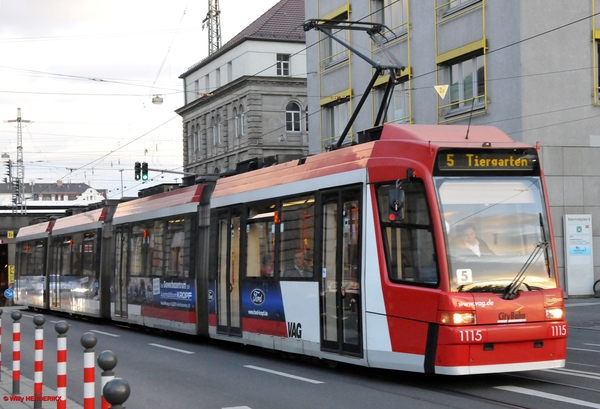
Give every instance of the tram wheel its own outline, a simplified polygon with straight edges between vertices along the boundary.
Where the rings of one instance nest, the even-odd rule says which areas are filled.
[[[339,362],[326,359],[325,361],[328,367],[332,369],[336,369],[338,367],[339,363]]]

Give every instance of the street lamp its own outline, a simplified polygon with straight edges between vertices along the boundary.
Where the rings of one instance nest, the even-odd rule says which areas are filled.
[[[163,103],[163,98],[159,95],[155,95],[152,99],[152,103],[155,104],[159,105]]]

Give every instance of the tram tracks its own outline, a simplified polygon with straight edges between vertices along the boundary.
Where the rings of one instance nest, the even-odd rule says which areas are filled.
[[[413,388],[426,392],[424,402],[434,403],[449,408],[465,408],[460,400],[468,400],[471,404],[476,403],[482,408],[551,409],[568,407],[579,408],[584,407],[596,409],[600,408],[600,388],[590,385],[578,384],[568,381],[564,376],[574,376],[588,378],[596,380],[600,378],[600,374],[589,373],[572,370],[548,370],[529,373],[492,374],[473,377],[414,377],[410,380],[402,379],[399,383],[406,387]],[[440,402],[439,398],[435,398],[433,394],[443,394],[449,398]],[[560,377],[560,379],[545,379],[547,375]]]
[[[592,388],[574,384],[542,379],[537,378],[517,373],[513,373],[509,374],[505,374],[505,376],[510,377],[524,379],[552,385],[566,387],[600,394],[600,388]],[[575,373],[569,375],[576,376],[584,376],[584,374],[579,374]],[[544,372],[559,372],[559,371],[548,370]],[[600,380],[600,373],[595,378]],[[564,370],[559,373],[564,373],[569,371]]]
[[[565,404],[577,407],[600,408],[600,404],[596,403],[600,401],[600,388],[582,385],[562,380],[544,379],[545,373],[554,376],[575,376],[589,378],[596,380],[600,379],[600,374],[564,369],[565,370],[547,370],[536,372],[530,375],[526,373],[513,373],[492,375],[474,388],[468,388],[462,387],[454,388],[443,386],[436,390],[442,389],[446,393],[458,397],[467,397],[483,402],[488,402],[506,407],[528,409],[555,408],[559,404]],[[494,391],[509,392],[499,398]],[[530,402],[535,398],[535,404]]]

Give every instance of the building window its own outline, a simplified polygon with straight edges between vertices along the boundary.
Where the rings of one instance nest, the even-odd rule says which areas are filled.
[[[308,105],[305,110],[305,131],[308,132],[309,130],[309,116]]]
[[[214,146],[216,146],[217,142],[217,127],[214,115],[212,118],[211,116],[212,139],[213,145]]]
[[[192,125],[191,130],[191,134],[189,137],[190,142],[188,156],[190,161],[193,161],[193,154],[196,150],[196,129],[194,125]]]
[[[301,109],[299,105],[294,102],[289,102],[286,107],[286,131],[293,132],[300,132],[301,116]]]
[[[277,54],[277,76],[289,76],[290,74],[290,55],[288,54]]]
[[[347,57],[347,48],[343,45],[336,41],[328,35],[325,44],[325,50],[326,54],[324,64],[329,65],[334,64],[346,59]],[[347,30],[332,30],[328,31],[335,37],[345,43],[347,43]]]
[[[245,134],[245,116],[244,109],[243,105],[240,105],[239,108],[238,113],[239,111],[239,118],[240,118],[239,123],[239,127],[240,133],[239,131],[240,136],[244,136]]]
[[[394,90],[387,109],[386,116],[383,120],[384,122],[403,123],[410,123],[410,117],[408,108],[409,106],[409,95],[406,82],[394,86]],[[379,110],[385,90],[385,86],[375,89],[375,102],[376,114]]]
[[[379,22],[383,24],[392,31],[405,24],[407,20],[405,4],[407,0],[379,0],[377,3],[379,18],[378,17]]]
[[[201,145],[199,136],[200,132],[199,126],[197,126],[194,131],[193,135],[194,141],[194,149],[196,152],[200,151],[200,145]]]
[[[447,67],[447,75],[449,80],[450,110],[473,106],[475,104],[480,104],[484,102],[484,97],[485,89],[484,84],[485,80],[484,75],[484,57],[481,55],[470,59],[458,62]]]
[[[216,119],[216,143],[219,144],[222,142],[222,127],[221,118],[219,114],[217,114]]]
[[[232,114],[234,122],[234,134],[236,138],[240,136],[239,133],[239,119],[237,111],[237,108],[234,107],[232,111]]]
[[[447,5],[450,10],[457,8],[466,4],[475,2],[477,0],[450,0]]]
[[[340,104],[335,105],[329,108],[329,112],[330,130],[332,138],[335,139],[341,136],[342,132],[346,126],[349,120],[350,115],[349,108],[349,102],[347,101]]]

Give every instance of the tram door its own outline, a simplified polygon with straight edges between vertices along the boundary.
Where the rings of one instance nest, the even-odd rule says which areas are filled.
[[[129,235],[126,229],[119,229],[116,234],[115,264],[115,268],[113,280],[114,296],[114,313],[116,317],[128,318],[127,307],[127,278],[128,256],[128,245]]]
[[[351,355],[362,355],[361,301],[360,240],[360,189],[354,188],[324,194],[322,202],[322,222],[321,230],[323,247],[322,254],[321,326],[322,348],[328,351]]]
[[[218,299],[217,310],[217,332],[222,334],[240,336],[242,335],[241,324],[240,251],[241,247],[240,240],[240,212],[225,212],[219,215],[218,227],[219,233],[217,295]]]
[[[68,306],[66,293],[63,282],[63,277],[70,275],[71,271],[73,250],[73,242],[69,237],[57,239],[55,242],[56,246],[52,253],[53,261],[51,271],[49,275],[49,290],[51,295],[50,302],[50,307],[57,308]]]

